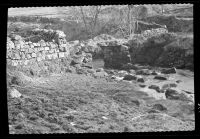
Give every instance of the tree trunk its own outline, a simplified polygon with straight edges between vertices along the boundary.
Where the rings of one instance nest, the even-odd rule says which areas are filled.
[[[85,19],[85,15],[84,15],[82,7],[80,7],[81,12],[83,21],[85,26],[86,32],[88,32],[88,29],[87,24]]]
[[[95,16],[93,18],[93,22],[92,33],[92,37],[94,37],[95,33],[96,26],[98,18],[98,17],[101,7],[97,6],[95,12]]]

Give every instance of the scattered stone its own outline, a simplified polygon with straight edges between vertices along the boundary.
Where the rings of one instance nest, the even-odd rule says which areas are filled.
[[[177,80],[176,83],[178,83],[183,82],[181,80]]]
[[[156,85],[151,85],[147,88],[152,89],[153,89],[157,91],[158,92],[160,92],[160,87]]]
[[[139,86],[143,88],[147,86],[143,84],[139,84]]]
[[[180,98],[180,94],[175,90],[171,89],[167,89],[165,93],[165,95],[167,99],[178,100]]]
[[[194,93],[184,90],[181,90],[188,94],[194,94]]]
[[[165,69],[162,70],[161,73],[166,74],[175,74],[176,72],[176,68],[174,66],[173,68]]]
[[[154,71],[150,74],[153,75],[157,75],[159,74],[155,71]]]
[[[87,72],[93,74],[95,73],[95,70],[93,69],[88,69]]]
[[[120,77],[125,77],[123,76],[128,75],[128,72],[123,70],[120,71],[116,74]]]
[[[115,74],[115,71],[113,70],[104,70],[109,74]]]
[[[161,104],[154,104],[153,107],[153,109],[161,111],[166,111],[168,109],[166,107]]]
[[[129,81],[138,79],[137,78],[137,77],[133,75],[127,74],[129,75],[125,75],[123,79],[124,80],[128,80]]]
[[[138,82],[144,83],[145,82],[143,78],[138,78],[137,81]]]
[[[81,67],[85,67],[91,69],[93,68],[93,66],[87,63],[88,64],[85,63],[81,65]]]
[[[124,65],[123,64],[122,69],[126,70],[129,70],[134,68],[133,64],[129,63],[128,63]]]
[[[108,119],[108,118],[104,116],[101,117],[106,120]]]
[[[167,89],[165,95],[167,99],[176,100],[180,100],[184,101],[193,102],[194,101],[192,97],[189,96],[182,92],[179,92],[175,90],[171,89]]]
[[[167,80],[167,77],[166,77],[162,75],[157,75],[153,78],[159,80]]]
[[[76,70],[77,74],[87,74],[87,71],[86,70],[82,68],[79,68]]]
[[[164,90],[172,87],[177,87],[177,84],[173,83],[168,83],[170,84],[165,84],[162,86],[162,90],[163,88]]]
[[[150,69],[142,69],[137,71],[136,70],[136,75],[150,75],[152,73],[148,70]]]
[[[95,71],[98,72],[103,72],[105,70],[103,68],[99,68]]]
[[[19,91],[14,88],[10,90],[9,91],[12,98],[18,98],[22,96],[22,95]]]
[[[102,78],[108,76],[108,74],[107,73],[103,71],[104,72],[98,72],[94,73],[94,76],[97,77]]]
[[[132,69],[128,71],[132,74],[136,74],[136,71]]]

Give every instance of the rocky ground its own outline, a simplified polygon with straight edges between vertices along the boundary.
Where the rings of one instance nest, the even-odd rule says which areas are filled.
[[[158,68],[141,66],[137,65],[137,69],[133,69],[128,71],[111,70],[98,68],[97,70],[93,69],[90,70],[86,73],[68,73],[52,74],[47,77],[30,77],[20,74],[14,78],[12,75],[8,76],[8,105],[9,127],[9,132],[12,134],[32,134],[55,133],[86,133],[96,132],[100,133],[111,132],[137,132],[160,131],[175,131],[194,130],[195,119],[194,118],[194,81],[193,72],[185,70],[162,69]],[[101,61],[93,67],[100,67]],[[19,95],[13,95],[14,89]]]

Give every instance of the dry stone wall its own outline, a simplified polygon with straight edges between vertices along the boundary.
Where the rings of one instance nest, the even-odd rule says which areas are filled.
[[[125,40],[114,39],[101,43],[97,44],[103,49],[104,57],[104,61],[105,65],[103,65],[107,68],[117,68],[117,69],[121,68],[125,65],[129,63],[132,63],[135,59],[134,54],[132,53],[135,53],[136,56],[139,49],[139,44],[141,44],[141,45],[150,38],[156,36],[167,33],[169,32],[164,28],[156,28],[158,29],[147,30],[145,31],[141,34],[135,34],[131,36],[130,37],[129,39]],[[131,52],[129,51],[132,50],[133,52]],[[132,49],[135,48],[137,49]]]
[[[33,62],[37,62],[45,60],[57,59],[67,57],[69,56],[69,45],[65,39],[65,34],[61,31],[57,31],[41,29],[36,29],[38,30],[33,30],[33,32],[36,36],[40,36],[40,40],[37,42],[25,41],[22,37],[18,35],[12,34],[7,37],[7,62],[12,65],[14,66],[21,65],[27,65],[32,63]]]
[[[182,36],[175,33],[171,33],[166,30],[167,29],[161,28],[156,28],[158,29],[147,30],[143,32],[140,34],[136,34],[132,35],[129,39],[120,42],[119,40],[103,43],[99,46],[103,48],[105,68],[113,68],[122,69],[136,63],[160,66],[164,67],[168,67],[185,68],[193,70],[193,37],[189,36]]]

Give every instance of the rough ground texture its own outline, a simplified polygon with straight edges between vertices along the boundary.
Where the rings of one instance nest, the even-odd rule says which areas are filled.
[[[7,70],[8,99],[9,130],[11,134],[31,134],[54,133],[68,133],[103,132],[137,132],[160,131],[194,130],[194,104],[190,101],[182,99],[178,100],[164,99],[159,99],[152,95],[156,93],[146,89],[144,89],[139,86],[140,83],[114,80],[110,78],[113,72],[116,76],[118,71],[107,70],[107,77],[98,76],[94,76],[91,74],[80,74],[68,73],[50,74],[50,76],[42,77],[29,77],[9,66]],[[147,76],[143,76],[145,79],[147,85],[155,83],[161,86],[166,82],[154,80]],[[12,98],[8,91],[12,88],[16,89],[23,95],[18,98]],[[187,76],[192,79],[192,76],[187,73],[182,72],[176,75],[183,81],[189,81]],[[192,84],[188,86],[192,87]]]

